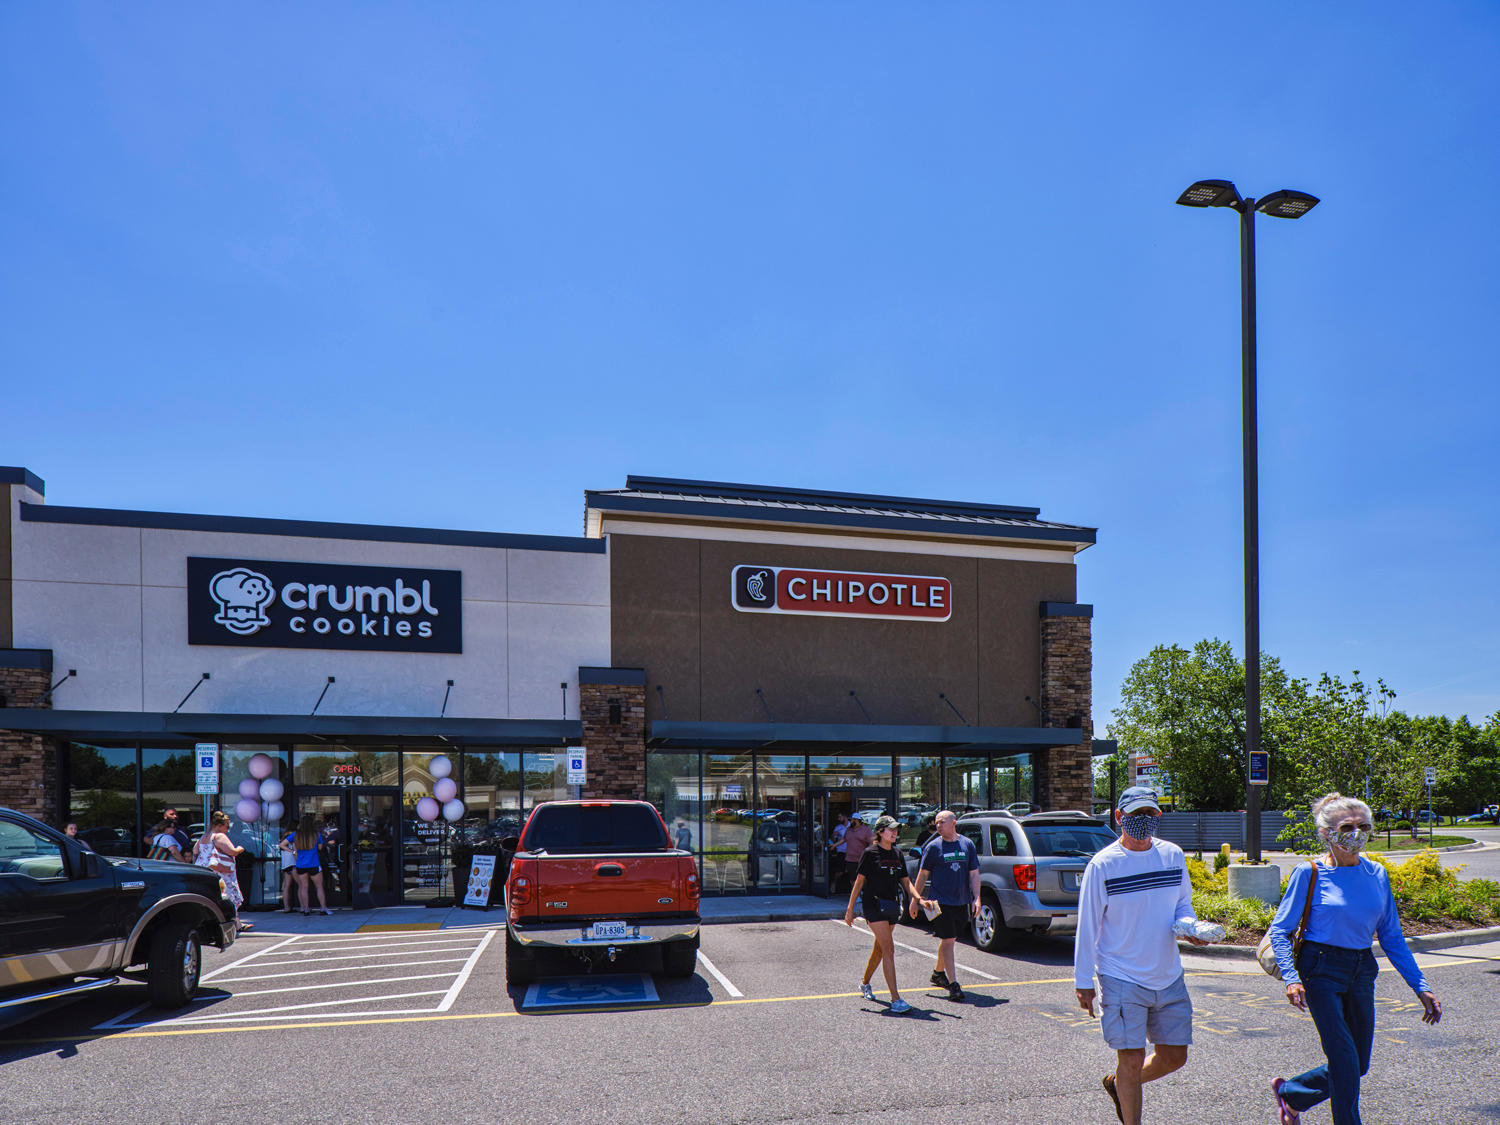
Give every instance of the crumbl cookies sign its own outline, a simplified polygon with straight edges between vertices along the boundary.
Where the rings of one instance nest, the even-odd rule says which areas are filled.
[[[882,574],[742,564],[732,569],[732,605],[740,612],[944,621],[951,616],[951,582],[944,577]]]
[[[234,559],[188,557],[188,643],[203,645],[457,653],[462,651],[461,572],[455,571]]]

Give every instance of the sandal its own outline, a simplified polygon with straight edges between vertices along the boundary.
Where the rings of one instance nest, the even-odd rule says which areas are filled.
[[[1280,1116],[1280,1125],[1300,1125],[1300,1114],[1289,1106],[1287,1102],[1281,1097],[1281,1089],[1284,1084],[1284,1079],[1276,1078],[1271,1082],[1271,1087],[1275,1096]]]
[[[332,911],[325,908],[321,910],[321,914],[325,916],[332,916]]]
[[[254,923],[241,921],[238,924],[238,932],[241,933],[254,929]]]

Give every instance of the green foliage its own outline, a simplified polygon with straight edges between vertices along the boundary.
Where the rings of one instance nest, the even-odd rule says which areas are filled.
[[[1230,865],[1231,860],[1227,851],[1222,851],[1215,853],[1213,865],[1213,869],[1216,874],[1227,869]]]
[[[1226,892],[1210,891],[1198,891],[1196,881],[1193,899],[1194,914],[1201,920],[1216,922],[1230,929],[1245,929],[1263,932],[1275,916],[1276,907],[1254,899],[1232,898]]]
[[[1217,854],[1212,870],[1201,860],[1191,857],[1186,858],[1186,866],[1194,893],[1227,894],[1227,858]],[[1224,864],[1220,864],[1220,859],[1224,859]]]

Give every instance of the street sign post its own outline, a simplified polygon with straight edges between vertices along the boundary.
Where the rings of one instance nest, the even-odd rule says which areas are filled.
[[[203,823],[206,831],[209,823],[211,799],[220,792],[220,744],[211,742],[195,743],[195,792],[203,797]]]
[[[567,750],[567,761],[566,784],[575,787],[580,787],[587,784],[586,749],[581,746],[569,746]],[[575,789],[574,797],[579,796]]]
[[[1434,819],[1432,811],[1432,788],[1436,781],[1437,768],[1429,766],[1424,768],[1424,780],[1427,792],[1427,803],[1429,834],[1429,845],[1433,840]]]
[[[1248,780],[1250,785],[1269,785],[1269,751],[1254,751],[1249,754],[1249,775]]]

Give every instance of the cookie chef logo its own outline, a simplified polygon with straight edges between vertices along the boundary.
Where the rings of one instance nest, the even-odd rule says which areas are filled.
[[[272,623],[264,608],[274,599],[275,590],[269,578],[242,566],[216,574],[209,582],[209,591],[219,608],[213,620],[234,634],[249,635]]]

